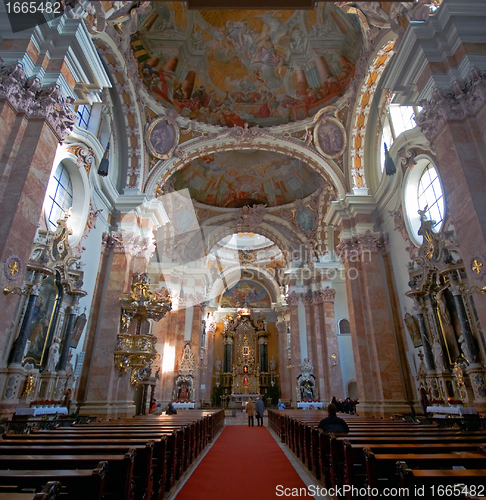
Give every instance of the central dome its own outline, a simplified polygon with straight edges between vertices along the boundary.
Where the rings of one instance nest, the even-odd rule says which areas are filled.
[[[174,186],[176,190],[188,189],[193,200],[209,205],[230,208],[236,208],[248,205],[265,204],[270,207],[286,204],[304,198],[314,192],[318,187],[318,174],[300,160],[279,153],[251,150],[242,152],[237,151],[221,152],[195,159],[181,170],[173,174]]]
[[[139,23],[139,31],[132,36],[131,45],[142,77],[150,94],[163,106],[175,109],[183,116],[216,125],[231,126],[243,126],[246,122],[250,125],[271,126],[306,118],[336,100],[344,94],[353,75],[362,44],[361,30],[355,16],[344,13],[340,8],[329,3],[322,3],[313,10],[220,10],[187,10],[183,2],[152,2],[152,10]]]

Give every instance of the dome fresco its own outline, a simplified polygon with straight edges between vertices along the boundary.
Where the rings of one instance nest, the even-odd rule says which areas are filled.
[[[314,115],[320,109],[335,101],[344,94],[353,75],[362,44],[362,35],[355,16],[347,14],[337,7],[327,3],[312,11],[274,11],[223,10],[189,11],[180,2],[154,2],[152,11],[140,19],[137,32],[131,37],[131,47],[138,64],[140,74],[151,96],[163,106],[172,108],[185,117],[216,125],[231,126],[255,125],[270,126],[290,122]]]
[[[277,206],[293,202],[297,199],[302,199],[314,192],[318,187],[318,174],[300,160],[278,153],[263,151],[231,151],[217,153],[195,159],[181,170],[173,174],[175,190],[189,189],[192,199],[204,204],[221,207],[236,208],[248,205],[263,204],[270,206]]]

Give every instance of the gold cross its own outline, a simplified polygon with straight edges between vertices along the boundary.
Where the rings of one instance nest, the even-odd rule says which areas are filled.
[[[483,263],[478,261],[476,258],[473,263],[472,270],[479,274],[480,274],[481,270],[482,266],[483,268]]]
[[[10,275],[14,275],[18,273],[20,269],[17,261],[14,261],[9,264]]]

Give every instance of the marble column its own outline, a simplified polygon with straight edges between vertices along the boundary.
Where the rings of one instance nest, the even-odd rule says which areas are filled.
[[[114,363],[114,350],[117,334],[120,330],[121,313],[120,300],[121,293],[129,291],[132,281],[133,273],[143,271],[143,267],[151,256],[151,238],[145,230],[142,234],[124,232],[103,235],[104,250],[98,279],[99,283],[93,299],[96,306],[91,309],[98,309],[98,314],[90,324],[87,333],[87,343],[86,356],[91,362],[86,364],[86,371],[84,375],[85,387],[79,404],[83,413],[114,418],[131,416],[135,413],[134,390],[130,383],[130,373],[121,373]]]
[[[2,68],[0,79],[0,116],[2,125],[0,129],[0,206],[2,206],[2,216],[0,220],[0,259],[2,263],[10,256],[16,255],[23,264],[24,271],[30,257],[31,245],[36,233],[46,191],[58,143],[66,137],[69,127],[74,124],[75,115],[70,110],[71,101],[63,98],[59,89],[53,86],[43,89],[38,81],[34,79],[26,80],[22,66],[16,63],[11,66]],[[13,321],[18,300],[16,296],[10,295],[3,300],[0,322],[0,352],[8,352],[12,341]],[[19,273],[15,286],[22,282],[23,273]],[[52,113],[51,109],[58,109],[57,113]]]
[[[288,370],[286,367],[288,364],[287,335],[287,323],[283,320],[279,320],[276,324],[278,339],[278,370],[280,382],[281,397],[284,399],[291,399],[291,390]]]
[[[463,298],[459,285],[455,284],[450,287],[454,300],[461,328],[462,338],[461,348],[467,360],[470,364],[478,362],[479,358],[476,340],[474,339],[468,319]]]
[[[406,402],[401,378],[400,359],[398,351],[392,314],[387,297],[388,292],[381,253],[388,241],[383,234],[367,232],[348,239],[343,239],[338,247],[345,266],[347,293],[354,355],[360,404],[360,414],[385,416],[396,413],[408,413],[411,407]]]
[[[18,336],[14,343],[12,348],[10,365],[20,365],[22,361],[29,333],[29,329],[28,328],[32,320],[34,313],[34,308],[38,297],[40,293],[40,289],[42,282],[46,277],[43,273],[36,272],[34,277],[32,286],[27,301],[22,322]]]
[[[319,293],[315,291],[304,295],[304,302],[306,313],[306,326],[308,357],[313,369],[312,373],[315,377],[316,390],[314,392],[316,396],[322,398],[327,392],[325,389],[327,379],[323,364],[324,351],[322,343],[322,337],[321,333],[322,327],[319,308]]]
[[[328,371],[327,376],[329,380],[330,397],[335,396],[339,399],[344,399],[345,395],[343,386],[342,373],[340,359],[339,347],[337,335],[334,305],[336,290],[327,287],[318,291],[322,298],[322,305],[325,329],[325,336],[327,359]],[[329,402],[330,398],[325,400]]]
[[[290,331],[290,336],[291,358],[289,359],[287,364],[289,373],[290,390],[292,405],[296,405],[297,400],[301,400],[296,388],[298,383],[297,378],[300,372],[299,365],[300,367],[302,361],[301,356],[301,344],[299,326],[299,316],[298,311],[299,303],[302,299],[301,294],[293,291],[287,296],[287,303],[289,307],[289,313],[290,317],[289,321]]]
[[[77,316],[77,305],[78,301],[76,299],[71,305],[70,314],[69,314],[65,329],[64,336],[62,340],[62,345],[58,367],[58,371],[65,371],[67,364],[70,350],[71,346],[72,336]]]
[[[426,314],[422,299],[415,298],[414,301],[415,314],[417,318],[419,326],[419,329],[423,345],[425,365],[427,370],[435,370],[434,361],[432,352],[432,348],[427,329],[425,318],[425,314]]]

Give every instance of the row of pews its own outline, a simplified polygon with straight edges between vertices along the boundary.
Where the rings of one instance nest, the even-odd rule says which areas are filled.
[[[0,500],[53,500],[59,498],[69,500],[162,500],[206,446],[224,426],[224,410],[191,410],[175,415],[148,415],[111,421],[94,422],[51,430],[41,430],[28,434],[5,434],[0,442]],[[42,490],[43,484],[48,496],[18,496],[20,489]],[[54,486],[56,482],[63,486],[60,490]]]
[[[321,419],[327,417],[327,412],[320,410],[309,411],[295,410],[269,410],[268,415],[269,426],[302,462],[315,477],[322,490],[340,493],[333,496],[349,499],[354,498],[397,497],[405,500],[419,498],[469,498],[486,497],[486,430],[466,431],[429,425],[344,415],[350,430],[349,434],[327,434],[317,428]]]

